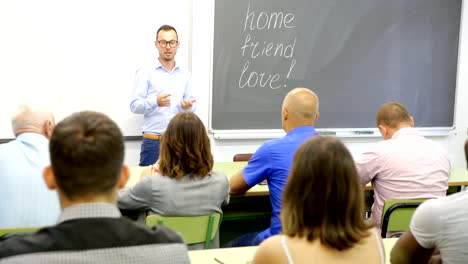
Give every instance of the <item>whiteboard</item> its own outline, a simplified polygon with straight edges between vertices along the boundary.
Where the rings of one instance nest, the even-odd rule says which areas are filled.
[[[32,103],[46,106],[54,112],[57,122],[75,111],[90,110],[103,112],[115,120],[122,130],[125,136],[134,136],[141,135],[142,115],[133,114],[129,107],[135,72],[138,68],[154,61],[158,55],[153,43],[157,29],[164,24],[170,24],[177,29],[181,44],[176,58],[177,63],[190,68],[189,61],[191,25],[191,6],[188,1],[183,0],[171,1],[170,5],[166,1],[134,0],[65,1],[55,0],[1,0],[0,5],[0,30],[2,37],[0,44],[0,111],[0,139],[13,138],[10,122],[11,114],[19,103]]]

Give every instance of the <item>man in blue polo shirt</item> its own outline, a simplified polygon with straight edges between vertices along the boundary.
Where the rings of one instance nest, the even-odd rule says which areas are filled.
[[[288,177],[294,154],[300,144],[309,138],[318,135],[314,127],[314,123],[319,119],[319,100],[317,95],[309,89],[303,88],[295,88],[288,93],[283,101],[282,110],[282,127],[287,134],[281,138],[267,141],[255,152],[245,168],[232,177],[230,181],[230,195],[235,196],[243,194],[252,187],[264,180],[267,180],[270,194],[270,200],[273,211],[272,212],[270,227],[260,232],[250,233],[239,237],[227,243],[225,247],[248,246],[252,246],[257,245],[270,236],[277,234],[281,231],[280,210],[281,212],[281,196]]]

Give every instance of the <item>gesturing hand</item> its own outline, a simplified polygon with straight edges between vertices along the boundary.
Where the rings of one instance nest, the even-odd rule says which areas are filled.
[[[166,107],[170,106],[170,98],[171,94],[167,93],[164,93],[157,96],[157,102],[158,106],[162,107]]]
[[[181,105],[182,109],[186,110],[187,109],[191,108],[192,107],[194,102],[196,102],[196,100],[194,99],[186,99],[188,100],[183,100],[181,101]]]
[[[150,165],[145,168],[141,173],[140,175],[140,179],[141,179],[147,176],[155,175],[155,174],[159,173],[159,164],[157,163],[153,164],[155,165]]]

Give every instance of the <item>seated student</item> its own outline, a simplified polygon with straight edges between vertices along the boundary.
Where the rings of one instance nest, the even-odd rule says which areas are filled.
[[[273,236],[261,243],[254,257],[254,264],[269,263],[312,263],[342,263],[384,263],[384,251],[381,239],[377,230],[372,223],[364,220],[363,214],[364,208],[363,193],[351,154],[344,145],[336,137],[315,137],[304,142],[296,152],[289,177],[283,193],[281,217],[282,225],[282,234]]]
[[[248,233],[235,238],[224,245],[224,247],[254,246],[259,244],[269,236],[277,234],[281,231],[280,210],[281,212],[281,198],[284,186],[287,181],[294,154],[299,145],[311,137],[318,135],[314,125],[319,118],[319,99],[317,95],[309,89],[300,87],[290,90],[283,101],[281,109],[281,117],[283,130],[287,133],[284,137],[267,141],[262,144],[256,151],[245,167],[230,178],[230,195],[235,196],[242,195],[255,185],[267,180],[272,211],[270,222],[270,226],[266,229],[258,232]]]
[[[468,233],[466,229],[468,225],[468,191],[463,191],[446,197],[428,200],[419,206],[416,210],[412,218],[409,230],[403,234],[392,249],[391,256],[391,262],[396,264],[403,263],[467,263],[468,259]],[[465,156],[468,165],[468,139],[465,143]]]
[[[414,127],[414,121],[404,106],[397,102],[389,102],[382,105],[377,114],[377,125],[384,139],[368,148],[365,152],[356,159],[355,164],[363,186],[371,181],[373,188],[375,201],[372,207],[372,217],[380,228],[383,207],[386,200],[395,199],[406,199],[429,198],[445,196],[448,188],[448,181],[451,167],[447,151],[439,144],[431,140],[422,137]]]
[[[205,127],[197,115],[191,112],[180,112],[170,121],[161,143],[159,166],[155,165],[156,170],[154,175],[144,177],[133,188],[127,188],[119,192],[118,201],[119,208],[124,209],[142,210],[161,215],[178,216],[182,215],[191,216],[209,214],[215,212],[223,213],[221,207],[229,202],[229,183],[225,174],[221,172],[213,172],[213,157],[211,151],[210,142]],[[189,245],[190,249],[204,248],[202,244]],[[219,247],[219,241],[216,237],[212,243],[212,247]]]
[[[44,228],[34,234],[14,236],[0,241],[0,263],[141,263],[154,263],[155,259],[159,263],[189,263],[187,249],[179,235],[163,226],[150,229],[145,226],[140,226],[121,216],[116,204],[117,190],[126,184],[129,175],[128,168],[123,165],[124,151],[123,136],[118,126],[105,115],[95,112],[77,112],[57,124],[50,141],[51,165],[44,170],[44,178],[48,188],[57,189],[62,210],[56,226]]]
[[[36,227],[54,225],[60,212],[60,208],[56,192],[48,189],[44,183],[42,175],[43,169],[50,164],[49,151],[48,146],[50,137],[55,124],[53,114],[49,111],[36,106],[24,105],[20,105],[16,111],[12,118],[12,126],[16,139],[0,146],[0,228],[23,227]]]

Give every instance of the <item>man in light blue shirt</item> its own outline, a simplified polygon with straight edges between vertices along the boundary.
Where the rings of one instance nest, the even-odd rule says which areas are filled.
[[[159,152],[160,140],[164,133],[170,120],[180,111],[195,111],[195,98],[192,93],[191,77],[189,72],[175,63],[175,57],[179,44],[177,32],[174,27],[167,25],[163,25],[157,30],[155,45],[159,53],[158,59],[153,65],[136,70],[135,87],[131,99],[130,108],[133,113],[144,114],[144,121],[142,129],[143,135],[143,140],[140,155],[140,166],[145,166],[154,164],[159,156]]]
[[[0,228],[13,227],[26,227],[54,225],[60,212],[60,207],[56,192],[48,190],[44,182],[42,174],[44,168],[50,164],[48,144],[55,124],[53,115],[49,112],[41,109],[35,109],[30,106],[23,105],[19,107],[17,113],[13,116],[12,121],[13,131],[17,139],[5,144],[0,144]]]

